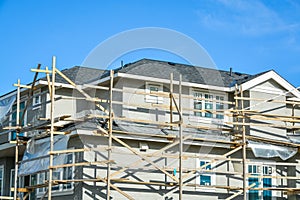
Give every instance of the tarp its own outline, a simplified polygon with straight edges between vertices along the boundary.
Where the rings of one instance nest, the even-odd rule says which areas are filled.
[[[38,172],[45,171],[49,169],[49,161],[50,141],[50,137],[49,137],[37,140],[32,139],[28,141],[24,155],[19,168],[19,175],[21,176],[33,174]],[[63,150],[67,149],[68,139],[69,141],[69,136],[62,135],[58,135],[54,137],[54,150]],[[65,164],[66,162],[66,154],[61,154],[59,155],[55,155],[53,161],[54,165],[58,165]]]
[[[4,121],[5,117],[10,110],[11,110],[12,106],[16,99],[16,96],[14,95],[9,97],[8,97],[4,99],[0,100],[0,123],[2,123]]]
[[[282,146],[270,144],[263,143],[251,141],[249,141],[248,147],[250,147],[255,156],[255,157],[268,158],[279,157],[283,160],[286,160],[292,157],[297,153],[298,149],[296,148]]]

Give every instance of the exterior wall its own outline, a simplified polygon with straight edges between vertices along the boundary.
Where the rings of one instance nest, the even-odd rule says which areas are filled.
[[[250,135],[253,135],[270,139],[284,140],[287,134],[285,127],[287,125],[291,125],[290,123],[286,123],[282,121],[276,120],[253,119],[249,122],[257,123],[261,123],[261,126],[252,126],[250,131]],[[255,87],[250,90],[250,98],[257,99],[271,99],[276,97],[276,100],[282,101],[286,101],[285,95],[282,95],[285,91],[279,86],[274,83],[275,82],[271,80]],[[256,110],[262,113],[269,114],[278,115],[282,115],[291,116],[291,110],[287,108],[286,103],[277,103],[258,101],[252,100],[250,104],[252,110]],[[271,127],[266,124],[271,123],[284,127],[280,128]]]
[[[4,158],[0,158],[0,165],[2,165],[4,166],[3,189],[3,196],[10,196],[10,179],[11,169],[14,169],[15,165],[14,166],[15,159],[12,157],[6,157]]]
[[[111,174],[117,171],[124,167],[130,167],[124,172],[120,173],[113,177],[113,179],[120,179],[136,181],[153,182],[161,183],[164,182],[175,182],[169,177],[145,161],[131,166],[131,164],[140,160],[139,156],[135,155],[128,149],[114,142],[113,145],[111,158],[113,161]],[[229,151],[229,149],[223,149],[217,148],[185,145],[184,147],[186,156],[183,161],[183,168],[192,170],[200,166],[197,163],[201,160],[210,161],[215,156],[220,156]],[[161,198],[163,194],[168,192],[172,187],[165,188],[165,186],[131,184],[125,183],[115,183],[114,185],[118,187],[136,199],[140,199],[142,193],[143,199],[152,199]],[[193,178],[191,177],[190,186],[184,188],[184,199],[199,199],[200,196],[207,199],[223,199],[231,195],[224,189],[218,189],[206,187],[199,187],[199,177]],[[225,161],[212,166],[212,170],[217,172],[212,174],[212,181],[213,185],[233,186],[240,187],[241,183],[241,179],[221,172],[228,171],[234,172],[234,163]],[[84,160],[89,162],[106,160],[107,156],[107,138],[91,136],[81,136],[86,143],[85,148],[97,148],[97,152],[84,152]],[[178,178],[178,159],[175,157],[178,152],[178,145],[163,153],[153,157],[147,157],[151,160],[158,166],[167,170],[170,174],[175,169],[177,169],[176,177]],[[105,199],[106,187],[104,183],[95,183],[91,182],[83,186],[83,199]],[[154,142],[147,141],[149,148],[146,152],[141,152],[139,148],[139,141],[135,140],[123,140],[136,151],[146,156],[154,153],[168,143]],[[106,164],[97,168],[89,167],[84,167],[83,172],[83,178],[97,177],[106,178]],[[121,199],[125,198],[118,192],[113,190],[111,191],[113,199]],[[178,197],[178,192],[167,197],[177,199]],[[232,157],[240,156],[237,154]]]
[[[120,116],[135,119],[147,120],[161,122],[170,122],[170,111],[169,109],[170,101],[169,97],[165,96],[164,95],[162,103],[154,104],[146,101],[147,96],[146,91],[146,86],[147,82],[139,80],[127,79],[123,79],[118,82],[116,86],[123,89],[132,92],[124,92],[122,96],[122,94],[114,94],[114,98],[124,103],[123,107],[119,105],[114,106],[114,111],[116,116]],[[225,120],[226,122],[231,121],[225,114],[224,119],[209,118],[194,116],[194,111],[192,110],[194,106],[192,97],[193,97],[192,91],[195,90],[210,94],[216,95],[222,95],[225,97],[225,101],[228,100],[228,94],[224,92],[220,91],[212,91],[195,88],[187,87],[182,87],[182,94],[183,96],[182,100],[183,116],[184,123],[189,124],[203,126],[209,126],[213,127],[222,124]],[[179,117],[176,113],[176,109],[173,109],[173,121],[178,121]],[[163,84],[163,92],[169,92],[169,84]],[[174,84],[174,94],[178,94],[178,86]],[[228,104],[224,104],[224,109],[228,108]],[[178,98],[176,101],[178,105]],[[191,98],[187,98],[188,95]],[[131,103],[131,106],[127,105]],[[175,107],[174,102],[173,105]]]

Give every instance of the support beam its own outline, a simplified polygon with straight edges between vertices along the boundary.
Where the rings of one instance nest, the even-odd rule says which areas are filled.
[[[108,154],[107,159],[110,160],[111,160],[111,156],[112,138],[113,120],[113,109],[112,105],[113,95],[113,89],[112,91],[113,85],[113,81],[114,73],[111,69],[110,74],[110,80],[109,97],[109,125],[108,138],[108,148],[107,152]],[[107,190],[106,199],[109,200],[110,200],[110,192],[111,182],[110,178],[111,168],[111,162],[108,162],[107,165],[107,178],[106,176],[107,182]]]
[[[52,61],[52,76],[51,95],[51,99],[50,118],[51,123],[50,132],[50,152],[53,152],[54,150],[54,121],[55,95],[55,84],[56,66],[56,58],[57,57],[53,56]],[[50,154],[49,157],[49,174],[48,193],[48,200],[50,200],[52,199],[52,195],[53,169],[53,154]]]

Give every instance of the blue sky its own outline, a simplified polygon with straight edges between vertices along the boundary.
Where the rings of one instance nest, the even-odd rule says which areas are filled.
[[[192,38],[205,48],[216,64],[218,68],[228,70],[230,66],[236,71],[253,74],[271,69],[275,70],[295,86],[300,86],[300,3],[296,0],[253,1],[207,0],[194,0],[178,1],[170,0],[160,1],[156,0],[144,1],[133,0],[123,1],[119,0],[109,1],[88,0],[84,1],[68,0],[62,1],[56,0],[40,1],[36,0],[24,1],[0,0],[0,60],[1,69],[0,78],[1,82],[0,95],[15,89],[12,85],[19,77],[22,83],[28,83],[32,81],[34,74],[29,71],[40,63],[44,66],[51,66],[51,56],[56,55],[59,69],[69,68],[82,63],[86,57],[97,45],[113,35],[130,29],[148,27],[159,27],[171,29],[182,33]],[[124,63],[130,62],[146,57],[177,62],[184,62],[184,60],[165,52],[158,52],[145,51],[143,52],[134,52],[123,57]]]

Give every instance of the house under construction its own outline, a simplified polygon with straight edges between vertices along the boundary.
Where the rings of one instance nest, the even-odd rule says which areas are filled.
[[[300,91],[272,70],[253,75],[235,72],[234,70],[224,71],[182,64],[146,59],[124,65],[114,70],[103,70],[84,67],[75,67],[61,71],[56,68],[56,60],[54,56],[50,68],[40,65],[31,70],[34,74],[32,83],[25,85],[19,80],[15,83],[17,89],[0,97],[0,116],[1,120],[0,139],[0,199],[157,199],[248,199],[255,200],[288,199],[293,200],[300,199],[300,150]]]

